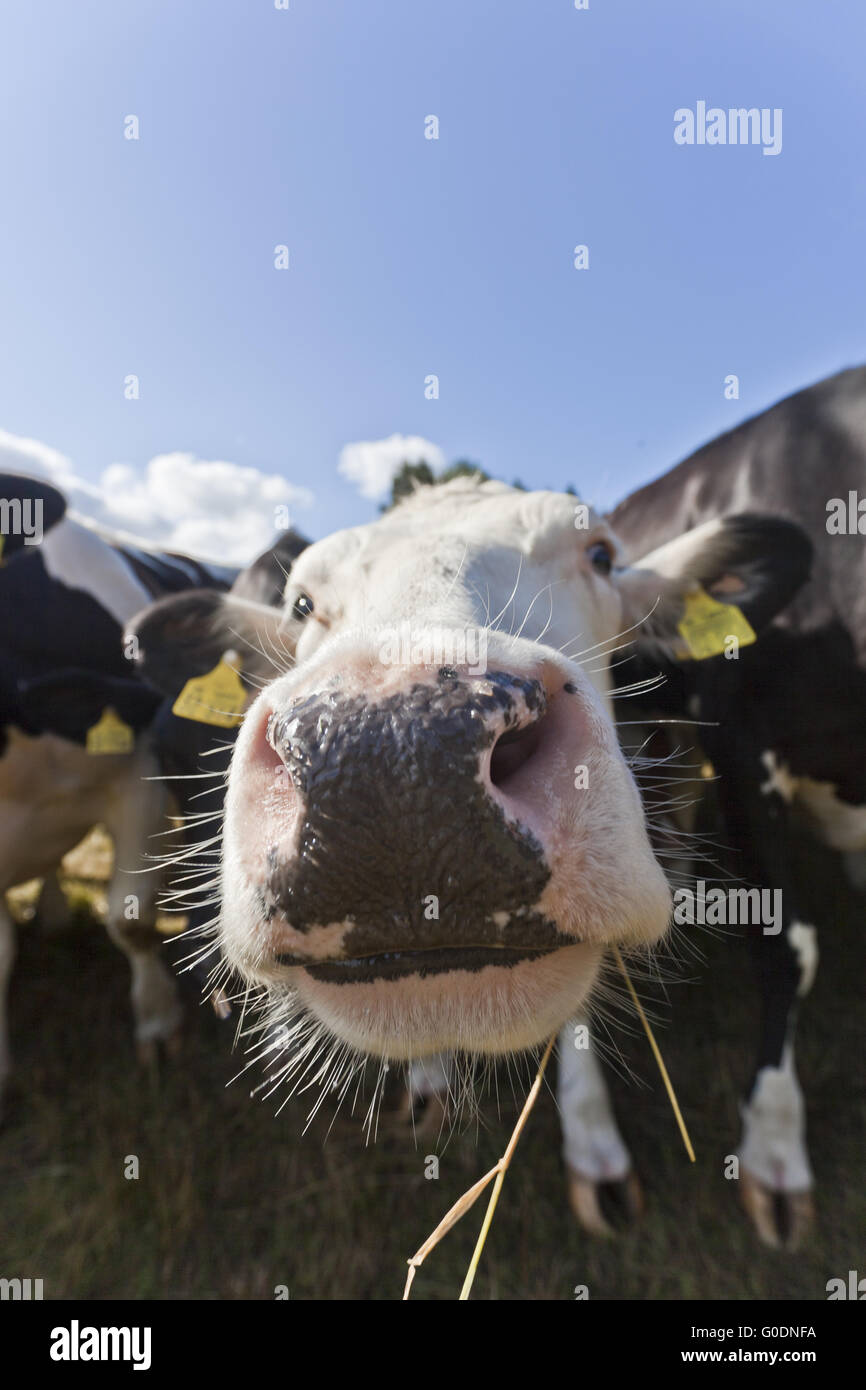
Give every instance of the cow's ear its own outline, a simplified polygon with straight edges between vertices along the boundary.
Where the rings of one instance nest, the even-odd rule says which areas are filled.
[[[290,529],[280,535],[271,547],[258,556],[237,578],[231,587],[231,596],[276,606],[280,601],[294,562],[310,542],[298,532]]]
[[[813,548],[804,531],[795,523],[773,516],[745,513],[706,522],[620,571],[617,576],[629,624],[638,625],[638,638],[652,641],[679,655],[711,654],[711,641],[704,651],[690,650],[680,626],[699,632],[701,624],[721,634],[725,626],[723,613],[713,625],[716,604],[731,606],[730,632],[741,637],[746,628],[738,622],[737,611],[756,635],[789,603],[810,574]],[[725,649],[721,640],[716,650]]]
[[[43,480],[22,475],[0,472],[0,562],[6,562],[17,554],[36,553],[45,534],[62,519],[66,511],[66,500],[55,487]]]
[[[240,676],[249,689],[256,691],[264,681],[276,678],[291,666],[299,624],[285,618],[282,610],[211,590],[196,590],[164,598],[148,607],[131,620],[124,633],[124,651],[128,658],[136,663],[145,680],[173,699],[191,678],[203,676],[216,667],[227,651],[232,650],[240,661]]]
[[[22,715],[28,732],[55,734],[84,745],[108,710],[113,718],[121,721],[121,736],[124,728],[130,739],[130,747],[125,747],[123,738],[118,746],[100,748],[97,738],[97,751],[130,751],[133,737],[147,727],[160,703],[158,693],[133,676],[119,677],[79,668],[66,668],[47,674],[19,682]]]

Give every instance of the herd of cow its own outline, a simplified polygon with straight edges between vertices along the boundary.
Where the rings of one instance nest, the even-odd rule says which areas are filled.
[[[62,857],[98,822],[113,836],[116,864],[108,900],[107,931],[130,960],[136,1043],[145,1054],[175,1039],[181,1020],[177,991],[155,924],[168,817],[184,816],[172,872],[174,900],[191,917],[191,950],[216,1000],[253,996],[265,1005],[265,1051],[275,1075],[347,1095],[366,1057],[403,1060],[417,1106],[448,1096],[457,1056],[532,1050],[560,1029],[558,1088],[570,1202],[587,1229],[606,1230],[602,1194],[637,1206],[639,1189],[593,1047],[575,1046],[574,1019],[588,1018],[608,947],[650,953],[669,933],[673,897],[660,846],[666,817],[649,756],[625,757],[620,740],[637,725],[668,733],[660,764],[669,775],[679,746],[699,747],[715,771],[721,840],[738,886],[774,892],[781,914],[748,923],[762,991],[761,1043],[742,1109],[740,1192],[764,1241],[795,1246],[810,1222],[812,1180],[794,1052],[795,1009],[816,975],[817,930],[798,907],[789,828],[795,816],[840,855],[860,886],[866,839],[866,368],[855,368],[798,393],[716,440],[602,517],[563,494],[524,491],[467,477],[421,489],[375,521],[310,544],[291,531],[243,572],[131,546],[75,519],[54,487],[35,479],[0,474],[4,524],[0,607],[0,1087],[10,1072],[6,998],[14,959],[14,923],[1,895],[14,884],[54,873]],[[9,523],[40,510],[40,540]]]

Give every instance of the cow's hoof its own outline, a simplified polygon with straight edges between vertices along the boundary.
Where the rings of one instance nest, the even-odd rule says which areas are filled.
[[[814,1219],[814,1205],[811,1192],[807,1190],[795,1192],[774,1191],[743,1169],[740,1178],[740,1196],[746,1212],[762,1243],[771,1248],[789,1251],[797,1250],[807,1235]]]
[[[623,1179],[607,1181],[588,1178],[571,1168],[567,1168],[567,1188],[569,1204],[579,1224],[590,1234],[606,1237],[614,1236],[619,1228],[635,1224],[642,1216],[645,1204],[641,1184],[634,1170],[630,1170]]]

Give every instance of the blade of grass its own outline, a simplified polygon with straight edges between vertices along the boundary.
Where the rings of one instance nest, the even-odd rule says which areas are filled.
[[[482,1226],[459,1298],[463,1301],[467,1300],[490,1227],[506,1172],[525,1124],[538,1096],[546,1067],[556,1040],[556,1033],[548,1041],[534,1080],[505,1151],[494,1167],[461,1196],[408,1263],[409,1267],[402,1300],[408,1300],[416,1272],[431,1251],[472,1206],[492,1180],[496,1180]]]
[[[549,1040],[537,1071],[536,1076],[505,1152],[497,1165],[497,1176],[476,1246],[459,1297],[459,1302],[468,1300],[481,1254],[483,1250],[507,1170],[523,1129],[537,1098],[543,1078],[557,1035],[553,1034]]]
[[[633,985],[618,947],[614,943],[612,950],[619,968],[625,979],[633,1003],[646,1033],[670,1101],[686,1150],[691,1162],[695,1162],[695,1155],[687,1129],[668,1073],[648,1020]]]

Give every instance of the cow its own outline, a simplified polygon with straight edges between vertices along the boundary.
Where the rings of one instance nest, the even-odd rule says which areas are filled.
[[[812,577],[753,646],[743,647],[736,661],[670,663],[663,659],[642,671],[639,661],[620,667],[629,682],[661,669],[668,679],[652,696],[652,705],[662,715],[700,720],[700,741],[717,774],[722,843],[730,850],[730,871],[751,886],[780,892],[781,920],[752,933],[763,1007],[758,1055],[743,1101],[739,1191],[763,1242],[795,1248],[812,1221],[812,1173],[805,1135],[805,1105],[795,1066],[795,1025],[798,1006],[813,985],[818,961],[817,928],[799,908],[789,826],[798,815],[824,844],[849,857],[866,852],[866,367],[850,368],[788,397],[716,439],[620,503],[608,518],[638,566],[642,556],[746,508],[769,512],[797,523],[809,537],[814,555]]]
[[[221,819],[228,766],[238,726],[221,719],[219,710],[199,706],[194,715],[175,713],[175,705],[190,681],[198,680],[219,663],[226,653],[202,640],[212,616],[220,608],[222,589],[208,588],[188,593],[183,624],[151,657],[150,627],[163,628],[163,614],[170,626],[175,604],[171,596],[150,605],[148,619],[136,625],[136,639],[127,652],[141,673],[147,664],[149,681],[157,683],[166,697],[152,720],[151,745],[181,823],[179,853],[169,852],[164,858],[185,865],[184,883],[165,893],[160,905],[187,918],[186,932],[178,941],[184,950],[194,941],[193,950],[180,962],[204,988],[212,976],[209,962],[216,949],[206,938],[215,913],[209,895],[203,897],[199,879],[211,876],[199,872],[212,844],[215,824]],[[309,541],[291,527],[237,575],[229,591],[230,602],[275,606],[281,599],[292,564]],[[222,1018],[230,1015],[225,989],[211,991],[215,1008]]]
[[[842,372],[792,395],[716,439],[620,503],[607,518],[635,565],[697,529],[749,508],[795,521],[809,537],[813,553],[812,576],[753,645],[741,647],[735,660],[683,661],[644,641],[615,665],[613,679],[630,687],[628,742],[638,749],[670,732],[670,723],[654,731],[650,716],[684,721],[672,743],[683,748],[683,766],[709,758],[715,775],[721,823],[716,839],[726,850],[724,869],[734,882],[778,894],[780,920],[748,923],[761,997],[761,1031],[754,1067],[743,1095],[738,1192],[763,1244],[793,1250],[804,1240],[813,1219],[813,1175],[806,1141],[805,1104],[794,1061],[797,1010],[814,983],[818,960],[818,932],[799,907],[789,830],[794,819],[843,856],[853,882],[862,888],[866,843],[866,367]],[[558,1082],[570,1202],[584,1227],[600,1234],[611,1230],[598,1199],[600,1187],[617,1198],[621,1215],[639,1211],[640,1193],[631,1156],[615,1120],[602,1070],[591,1048],[563,1050]],[[440,1063],[418,1085],[433,1095],[447,1086],[447,1068]],[[667,854],[676,854],[682,879],[682,841],[674,833]],[[640,694],[641,682],[653,685],[651,697]],[[680,800],[696,795],[692,779]]]
[[[161,938],[155,932],[156,879],[138,872],[149,838],[165,828],[166,792],[157,780],[159,768],[150,745],[149,728],[163,697],[130,669],[120,642],[124,623],[146,603],[163,594],[206,584],[228,588],[238,571],[134,545],[106,535],[68,513],[63,495],[47,483],[17,475],[0,474],[0,512],[4,563],[0,571],[0,1096],[11,1070],[7,1012],[8,985],[15,954],[14,924],[3,897],[7,889],[29,879],[51,874],[61,859],[96,823],[103,823],[114,840],[116,868],[108,893],[107,929],[130,963],[132,1003],[138,1052],[144,1059],[175,1037],[181,1019],[175,983],[156,949]]]
[[[643,642],[614,667],[614,679],[633,688],[628,703],[629,741],[638,748],[671,729],[653,730],[650,715],[685,721],[673,743],[684,748],[684,765],[709,757],[715,774],[727,873],[738,883],[779,894],[780,920],[748,924],[761,996],[761,1032],[754,1067],[743,1095],[738,1192],[763,1244],[793,1250],[803,1241],[813,1219],[813,1175],[806,1141],[805,1104],[794,1061],[797,1010],[814,983],[818,960],[818,932],[799,907],[789,830],[794,819],[843,856],[853,881],[861,887],[866,839],[866,367],[842,372],[792,395],[716,439],[620,503],[607,517],[634,565],[697,529],[749,508],[794,520],[809,536],[813,554],[812,576],[763,633],[759,643],[741,648],[737,660],[683,661]],[[570,1202],[585,1228],[602,1234],[611,1229],[598,1200],[600,1186],[617,1196],[621,1215],[639,1210],[640,1193],[631,1156],[615,1120],[602,1070],[592,1049],[564,1050],[558,1078]],[[448,1071],[440,1064],[426,1090],[442,1092]],[[642,680],[654,685],[651,697],[639,693]]]
[[[201,627],[192,600],[181,595],[131,623],[148,680],[167,668],[180,633],[188,655],[199,627],[202,670],[228,649],[242,649],[249,684],[263,687],[246,711],[230,764],[217,892],[222,900],[217,937],[225,961],[261,1001],[273,1075],[310,1081],[344,1096],[366,1056],[404,1063],[411,1071],[449,1050],[490,1056],[536,1048],[588,1004],[609,946],[644,955],[665,938],[671,911],[671,891],[650,843],[638,788],[618,744],[612,710],[611,654],[627,639],[673,654],[687,602],[714,592],[759,634],[808,577],[811,549],[799,526],[754,512],[711,521],[632,567],[607,521],[572,497],[463,477],[435,488],[422,488],[379,519],[311,544],[295,561],[279,610],[220,598]],[[576,1050],[564,1046],[561,1067]]]

